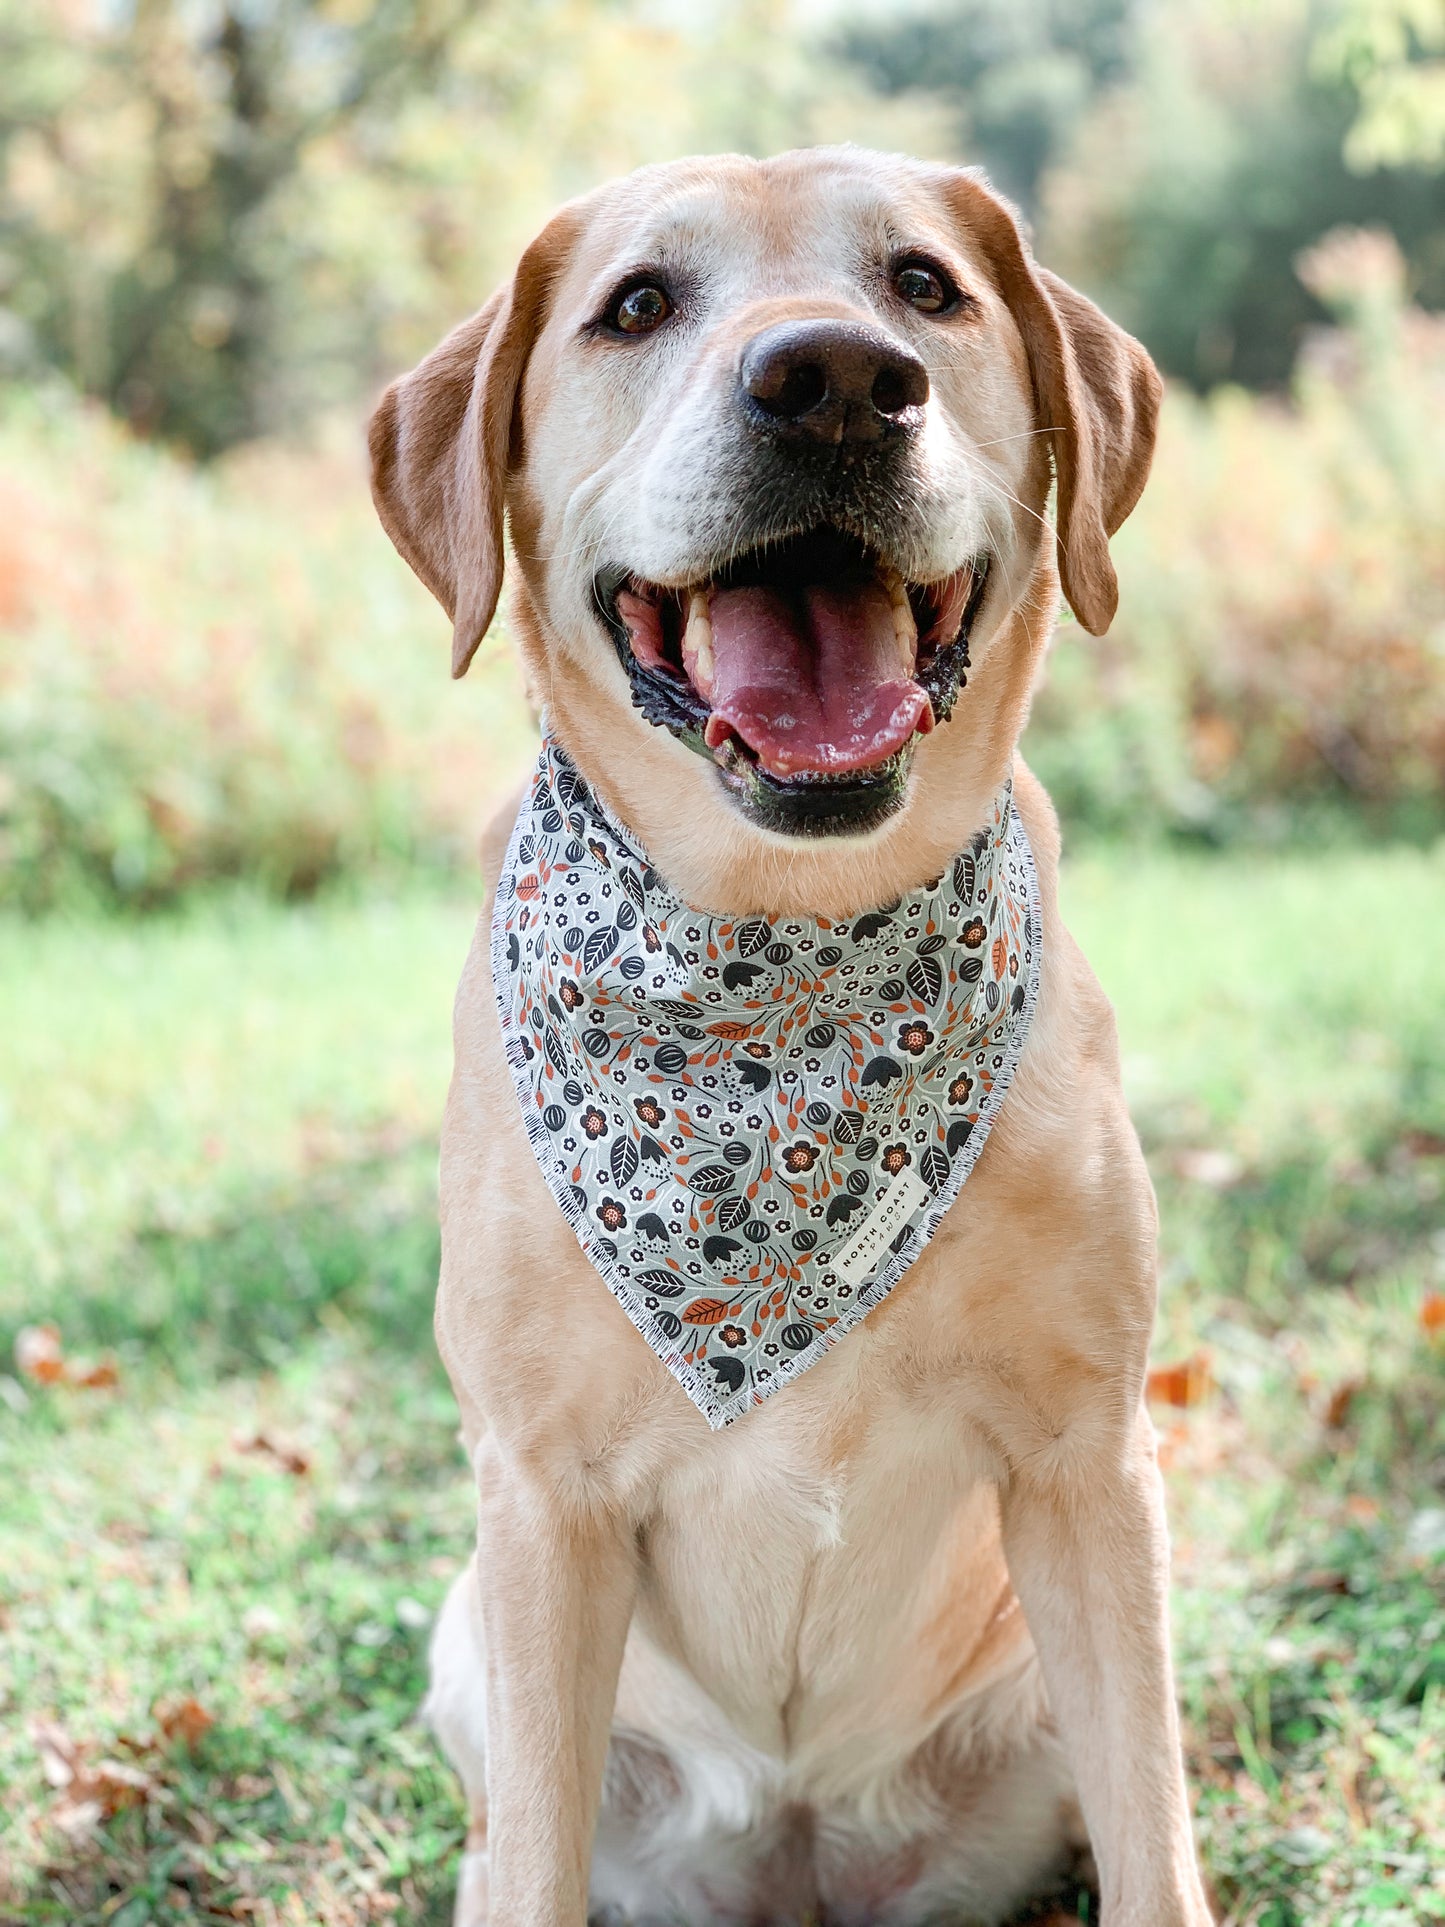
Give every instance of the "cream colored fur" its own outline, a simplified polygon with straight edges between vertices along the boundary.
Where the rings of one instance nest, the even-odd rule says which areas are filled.
[[[456,1917],[466,1927],[580,1927],[589,1910],[692,1921],[999,1922],[1094,1850],[1107,1927],[1203,1927],[1210,1917],[1195,1866],[1170,1673],[1164,1510],[1153,1433],[1141,1401],[1155,1297],[1155,1208],[1121,1093],[1112,1011],[1057,912],[1057,828],[1045,793],[1020,764],[1015,792],[1038,859],[1044,922],[1042,993],[1027,1050],[983,1155],[941,1230],[886,1302],[796,1384],[714,1435],[611,1298],[552,1203],[520,1124],[490,990],[486,905],[459,991],[441,1173],[443,1259],[436,1334],[459,1400],[478,1487],[478,1552],[452,1590],[435,1636],[430,1716],[465,1785],[472,1827]],[[1059,474],[1063,580],[1083,620],[1102,627],[1114,605],[1106,541],[1143,486],[1158,386],[1140,349],[1028,259],[1007,212],[972,178],[850,149],[755,162],[728,157],[644,171],[562,211],[521,264],[516,282],[384,401],[374,430],[379,508],[399,545],[454,615],[463,667],[496,600],[504,500],[518,564],[513,616],[531,687],[575,761],[686,898],[715,911],[848,914],[935,875],[976,828],[1012,757],[1057,607],[1060,560],[1043,517],[1052,457]],[[996,569],[957,714],[920,743],[906,809],[865,839],[797,844],[748,827],[703,761],[641,719],[591,605],[592,572],[611,558],[662,581],[694,580],[725,542],[736,461],[726,402],[741,343],[780,316],[881,316],[882,293],[860,268],[893,235],[938,253],[980,304],[966,328],[886,314],[928,364],[932,387],[922,459],[898,522],[901,567],[940,574],[987,546]],[[685,258],[707,291],[705,320],[646,347],[600,346],[583,328],[620,274],[660,256]],[[484,849],[489,886],[500,863],[506,812]]]

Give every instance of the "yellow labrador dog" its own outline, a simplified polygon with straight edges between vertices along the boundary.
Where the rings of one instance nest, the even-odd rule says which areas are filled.
[[[441,1169],[443,1261],[436,1325],[478,1483],[478,1548],[438,1621],[429,1714],[464,1783],[471,1821],[456,1916],[467,1927],[580,1927],[590,1914],[654,1922],[1005,1922],[1095,1866],[1105,1927],[1205,1927],[1170,1672],[1166,1528],[1153,1431],[1141,1401],[1156,1292],[1156,1209],[1122,1093],[1112,1010],[1058,915],[1056,819],[1015,749],[1063,593],[1087,631],[1107,629],[1118,594],[1107,542],[1139,497],[1151,459],[1160,383],[1141,346],[1032,259],[1010,212],[974,174],[846,148],[651,167],[562,208],[523,255],[512,282],[385,395],[371,426],[375,499],[392,541],[454,619],[454,672],[462,675],[494,616],[508,520],[516,570],[512,621],[547,732],[617,838],[647,854],[649,880],[714,919],[847,921],[931,887],[972,846],[1007,781],[1035,861],[1041,964],[1026,1042],[981,1156],[914,1263],[847,1336],[733,1422],[710,1427],[603,1277],[547,1185],[498,1019],[489,908],[461,981]],[[512,812],[485,851],[495,890]]]

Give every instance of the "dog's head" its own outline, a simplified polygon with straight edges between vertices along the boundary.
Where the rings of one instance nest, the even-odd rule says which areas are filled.
[[[706,803],[727,801],[765,835],[863,837],[908,805],[914,762],[936,754],[971,662],[980,670],[1008,632],[1036,655],[1058,581],[1084,628],[1105,630],[1118,597],[1107,541],[1138,499],[1150,461],[1160,384],[1146,353],[1090,303],[1034,264],[1010,212],[974,175],[854,150],[815,150],[761,162],[727,156],[644,170],[563,209],[524,254],[513,281],[382,399],[371,428],[376,505],[398,549],[454,618],[454,673],[462,675],[492,619],[502,578],[504,508],[523,581],[518,614],[535,686],[556,712],[609,715],[611,753],[681,743],[705,760]],[[1057,479],[1057,539],[1042,518],[1052,470]]]

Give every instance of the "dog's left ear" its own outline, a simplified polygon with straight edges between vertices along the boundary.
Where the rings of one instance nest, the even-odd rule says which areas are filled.
[[[453,620],[452,674],[463,676],[494,615],[503,577],[503,530],[507,474],[520,454],[519,393],[532,346],[545,321],[551,290],[580,223],[575,208],[565,208],[524,252],[512,281],[448,336],[418,367],[386,390],[369,426],[373,501],[395,547]]]
[[[953,171],[944,190],[960,223],[984,248],[1027,351],[1039,427],[1050,439],[1057,485],[1058,570],[1063,591],[1082,626],[1096,636],[1108,629],[1117,607],[1118,586],[1107,543],[1138,501],[1151,465],[1163,384],[1146,350],[1087,299],[1034,261],[1011,210],[974,176]]]

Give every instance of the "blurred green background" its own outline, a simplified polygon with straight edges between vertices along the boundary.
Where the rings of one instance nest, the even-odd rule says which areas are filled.
[[[50,1923],[443,1921],[462,1816],[414,1713],[429,1618],[467,1542],[471,1505],[428,1323],[436,1261],[433,1174],[451,991],[476,909],[475,836],[532,740],[503,627],[460,686],[448,681],[445,624],[373,522],[359,434],[371,397],[487,294],[555,202],[644,160],[844,139],[982,164],[1031,222],[1038,253],[1142,337],[1171,379],[1153,482],[1117,542],[1122,608],[1106,639],[1061,628],[1025,745],[1065,824],[1065,910],[1118,1006],[1128,1088],[1162,1200],[1164,1293],[1155,1402],[1174,1499],[1180,1679],[1200,1828],[1223,1919],[1242,1927],[1396,1927],[1445,1915],[1445,303],[1445,9],[1438,0],[614,0],[0,0],[0,1326],[14,1362],[0,1383],[0,1918]]]

